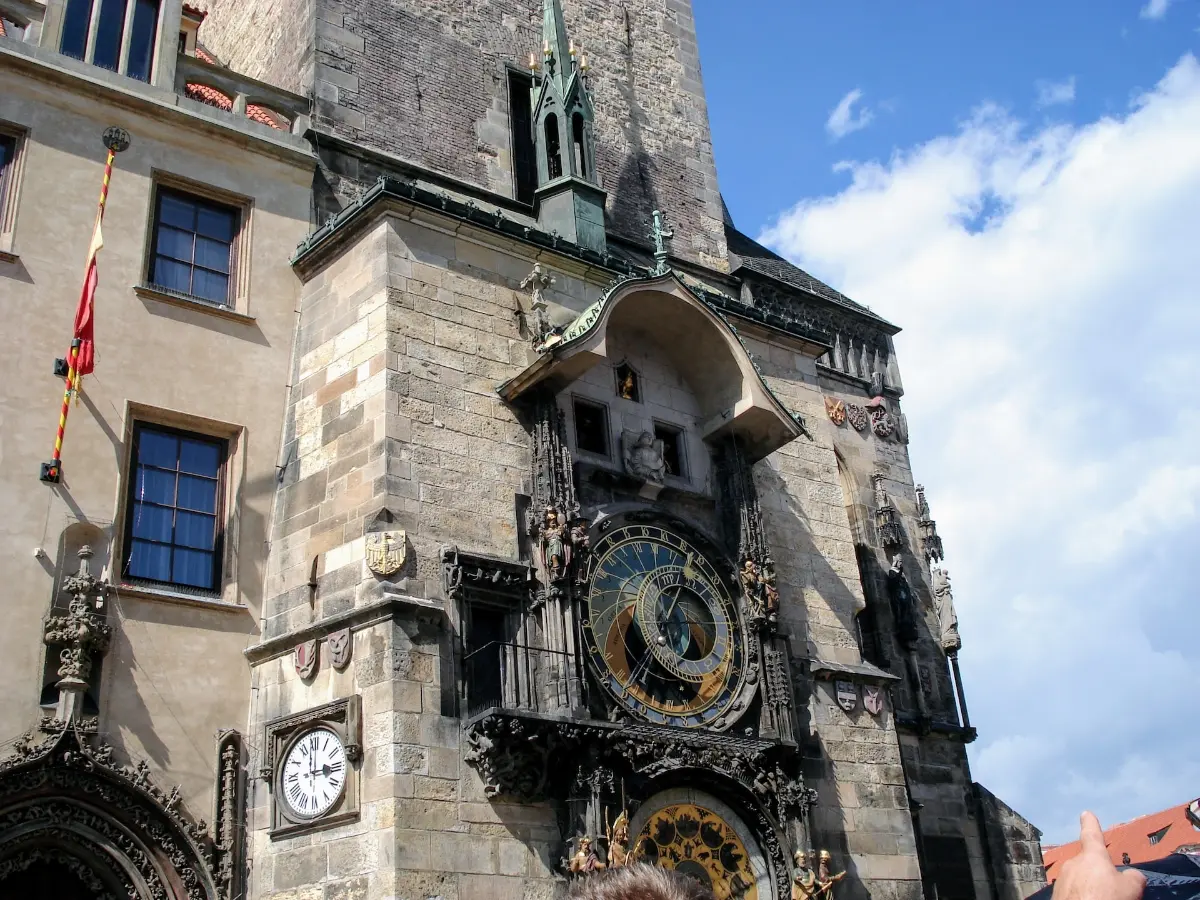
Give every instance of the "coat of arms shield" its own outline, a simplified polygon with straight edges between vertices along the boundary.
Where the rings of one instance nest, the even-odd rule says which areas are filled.
[[[863,687],[863,704],[867,711],[874,716],[878,716],[882,711],[883,707],[883,690],[878,686],[868,685]]]
[[[841,400],[835,398],[825,397],[825,405],[828,416],[835,426],[841,426],[846,420],[847,415],[845,403]]]
[[[294,659],[296,670],[301,679],[307,679],[313,676],[316,669],[319,654],[318,641],[314,639],[297,644],[294,653]]]
[[[350,662],[352,649],[352,637],[349,627],[329,634],[328,645],[330,656],[330,661],[334,669],[338,671],[344,670]]]
[[[406,532],[401,530],[367,533],[365,541],[365,556],[368,569],[376,575],[386,577],[396,574],[403,566],[406,559]]]
[[[853,682],[845,681],[837,681],[835,684],[836,699],[840,707],[847,712],[851,712],[857,707],[858,701],[858,691],[856,686]]]

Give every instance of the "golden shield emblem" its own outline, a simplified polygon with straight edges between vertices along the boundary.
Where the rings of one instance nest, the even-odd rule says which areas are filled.
[[[406,559],[406,531],[386,531],[366,534],[365,555],[368,569],[375,574],[384,577],[394,575],[403,567]]]

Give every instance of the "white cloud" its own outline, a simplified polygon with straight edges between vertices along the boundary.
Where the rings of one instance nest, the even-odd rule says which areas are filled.
[[[1193,241],[1200,226],[1200,64],[1188,54],[1122,116],[1034,129],[996,106],[983,106],[954,132],[896,153],[888,160],[842,163],[850,184],[837,195],[805,201],[783,214],[762,239],[906,329],[897,337],[915,474],[925,483],[949,553],[965,645],[961,659],[972,718],[982,735],[972,749],[974,775],[1059,841],[1075,837],[1080,809],[1091,806],[1105,822],[1122,821],[1200,795],[1199,726],[1187,699],[1200,677],[1200,607],[1195,603],[1196,541],[1200,520],[1200,411],[1193,400],[1200,380],[1200,309],[1194,289],[1200,269]]]
[[[1166,14],[1174,0],[1149,0],[1139,13],[1142,18],[1155,20],[1162,19]]]
[[[847,93],[832,111],[826,123],[826,128],[829,134],[836,140],[856,131],[866,128],[874,118],[873,112],[868,108],[864,106],[855,112],[855,105],[861,100],[863,93],[862,89],[856,88]]]
[[[1038,108],[1045,108],[1058,105],[1065,105],[1073,102],[1076,95],[1076,81],[1073,76],[1061,82],[1039,81],[1036,85],[1037,93],[1036,104]]]

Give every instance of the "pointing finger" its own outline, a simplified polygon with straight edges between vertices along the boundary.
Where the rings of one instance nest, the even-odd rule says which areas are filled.
[[[1086,853],[1102,853],[1107,857],[1107,851],[1102,830],[1099,821],[1095,815],[1088,810],[1081,814],[1081,833],[1080,837],[1082,851]]]

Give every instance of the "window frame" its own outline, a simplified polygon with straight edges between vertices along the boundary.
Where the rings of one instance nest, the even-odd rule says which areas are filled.
[[[63,5],[62,20],[54,47],[59,53],[148,84],[153,84],[158,73],[160,58],[160,46],[164,38],[164,0],[79,0],[81,9],[86,4],[87,10],[80,23],[84,26],[82,55],[78,55],[64,48],[71,10],[72,0],[66,0]],[[149,2],[156,7],[153,24],[149,31],[149,47],[147,51],[147,70],[144,78],[130,73],[131,60],[134,56],[133,33],[139,10]],[[116,33],[116,53],[115,66],[102,65],[96,61],[97,47],[101,37],[102,26],[110,28],[118,13],[120,19],[119,29]],[[121,5],[117,14],[112,12],[114,2]],[[106,14],[110,17],[105,24]]]
[[[9,148],[7,158],[0,166],[0,262],[14,262],[17,257],[14,249],[17,214],[27,140],[27,131],[23,128],[0,121],[0,138]]]
[[[250,198],[161,171],[152,173],[153,186],[149,214],[147,218],[145,248],[142,270],[142,281],[137,293],[169,302],[237,318],[250,316],[249,299],[251,246],[254,202]],[[227,297],[223,303],[190,293],[179,292],[156,282],[153,277],[157,255],[161,212],[161,198],[164,192],[180,195],[191,201],[226,207],[236,213],[236,219],[230,250]],[[193,255],[192,269],[196,268]],[[202,270],[213,271],[201,266]]]
[[[611,462],[616,459],[615,449],[612,431],[612,418],[607,404],[589,397],[577,394],[571,394],[571,418],[572,424],[571,435],[572,443],[576,452],[593,458],[606,460]],[[582,447],[579,440],[578,409],[581,405],[595,408],[601,411],[603,418],[603,433],[605,441],[605,449],[604,453]]]
[[[507,66],[507,76],[512,175],[513,179],[513,198],[518,202],[531,206],[535,203],[538,180],[537,146],[534,135],[533,105],[532,100],[533,78],[526,72]],[[520,130],[522,122],[518,118],[523,120],[526,132],[522,135]],[[524,112],[523,116],[517,117],[518,108]]]
[[[220,598],[227,578],[225,547],[228,515],[226,509],[231,451],[230,439],[138,418],[132,424],[130,444],[124,489],[125,512],[120,562],[120,580],[121,584],[156,591],[166,591],[204,599],[215,600]],[[216,481],[214,509],[213,584],[212,588],[201,588],[183,583],[130,575],[128,571],[135,538],[133,534],[135,515],[138,458],[137,453],[140,437],[147,430],[176,437],[202,441],[219,447],[220,451]],[[170,545],[173,554],[178,545],[175,541],[173,532]],[[176,505],[169,508],[177,512],[181,508]]]
[[[652,428],[656,440],[662,439],[660,431],[674,434],[678,451],[679,467],[680,471],[672,473],[668,471],[667,477],[681,481],[690,481],[690,473],[689,455],[687,451],[687,429],[677,424],[658,419],[652,419]]]

